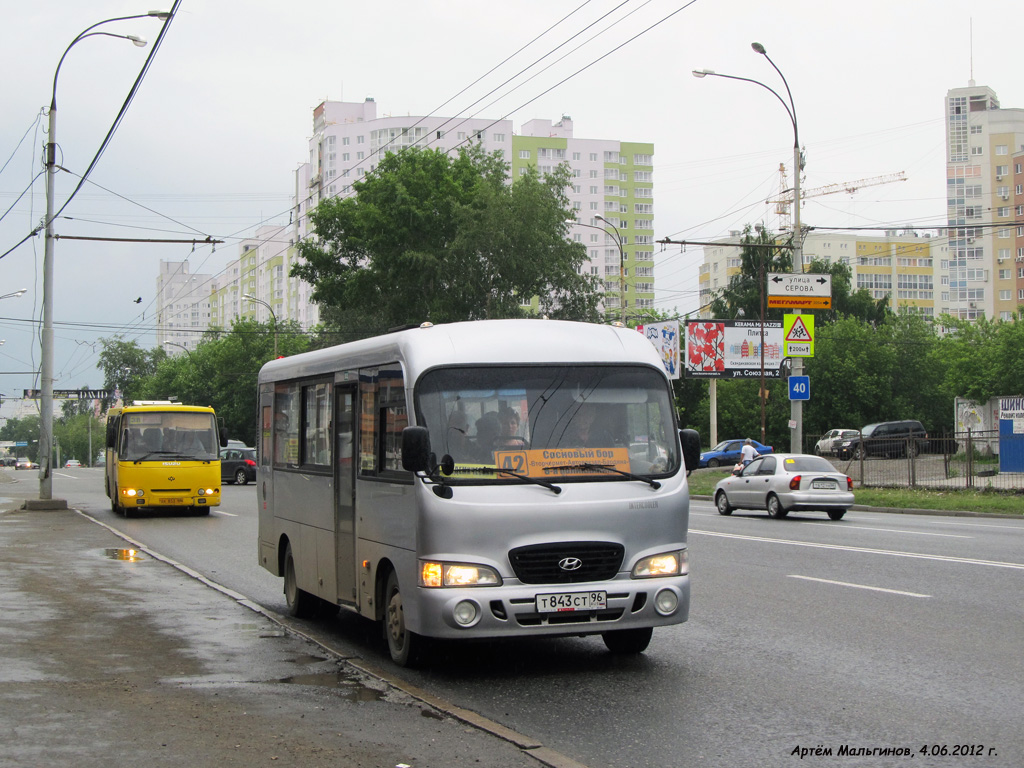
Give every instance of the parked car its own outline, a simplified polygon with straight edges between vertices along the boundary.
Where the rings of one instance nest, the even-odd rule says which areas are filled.
[[[863,427],[858,435],[841,440],[838,449],[839,459],[859,459],[871,456],[891,457],[914,456],[927,449],[929,435],[919,420],[902,420],[870,424]]]
[[[725,466],[731,466],[737,464],[740,460],[741,450],[745,441],[744,439],[724,440],[708,451],[702,452],[700,457],[699,468]],[[772,453],[773,449],[752,439],[752,445],[760,455]]]
[[[38,469],[40,465],[26,457],[18,457],[15,466],[15,470],[24,469]]]
[[[853,482],[850,477],[836,470],[826,458],[805,454],[786,454],[780,453],[757,458],[746,467],[718,482],[715,488],[714,499],[717,511],[722,515],[730,515],[734,509],[749,509],[766,510],[772,518],[784,518],[791,510],[824,510],[832,520],[840,520],[854,503]]]
[[[15,467],[17,461],[16,457],[10,456],[0,457],[0,465],[7,467]]]
[[[815,445],[814,451],[816,455],[835,455],[842,440],[856,437],[858,433],[855,429],[832,429],[825,433]]]
[[[255,448],[226,448],[221,450],[221,474],[222,482],[243,485],[256,479],[256,471]]]
[[[82,466],[79,460],[75,459],[68,459],[65,464],[65,468],[78,468]]]

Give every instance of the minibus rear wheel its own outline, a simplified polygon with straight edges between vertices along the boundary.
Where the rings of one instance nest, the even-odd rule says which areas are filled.
[[[608,650],[615,654],[638,654],[644,652],[648,647],[653,635],[653,627],[628,629],[609,631],[602,634],[602,638]]]
[[[392,660],[403,667],[412,667],[417,665],[420,660],[424,638],[406,628],[404,620],[404,610],[401,592],[395,572],[391,571],[388,576],[385,590],[383,630]]]

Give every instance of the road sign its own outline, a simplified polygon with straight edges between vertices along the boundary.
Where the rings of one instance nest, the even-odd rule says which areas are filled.
[[[790,376],[788,380],[789,382],[789,400],[810,400],[810,394],[809,376]]]
[[[831,274],[807,274],[769,273],[767,284],[767,303],[770,308],[784,307],[802,309],[822,308],[827,309],[831,308]]]
[[[783,323],[784,333],[784,355],[788,357],[814,357],[814,315],[785,314]]]

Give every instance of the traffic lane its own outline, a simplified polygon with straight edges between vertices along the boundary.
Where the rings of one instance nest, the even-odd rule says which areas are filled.
[[[690,531],[706,531],[786,538],[818,543],[888,548],[913,551],[925,555],[963,556],[989,560],[1018,562],[1024,547],[1024,519],[932,516],[928,515],[904,515],[850,510],[840,522],[823,519],[824,513],[808,512],[795,512],[780,520],[772,519],[765,513],[738,511],[729,516],[721,516],[706,502],[696,501],[691,504]]]
[[[948,718],[913,686],[904,698],[899,664],[890,661],[879,675],[868,673],[885,654],[907,655],[910,670],[920,668],[917,637],[901,641],[863,629],[901,612],[887,607],[841,611],[834,618],[809,599],[817,594],[827,607],[837,600],[819,583],[796,608],[772,610],[785,589],[766,575],[789,570],[775,543],[728,539],[700,543],[693,538],[694,605],[689,623],[657,631],[649,653],[631,660],[611,657],[597,638],[521,643],[451,644],[442,648],[438,662],[421,672],[395,669],[368,624],[349,614],[316,627],[334,636],[334,642],[431,691],[545,742],[592,765],[684,764],[735,765],[788,756],[795,743],[867,735],[878,742],[929,736],[908,722],[947,724]],[[247,585],[246,577],[233,571],[253,569],[258,587],[238,589],[265,604],[271,599],[281,605],[281,582],[255,564],[256,510],[254,491],[244,487],[224,496],[223,507],[208,518],[149,518],[128,521],[104,511],[111,522],[133,529],[139,539],[209,575],[236,555],[238,564],[218,580],[234,588]],[[851,652],[858,663],[837,666],[835,659]],[[918,677],[944,679],[928,665]],[[962,685],[971,700],[980,698],[968,681]],[[973,738],[992,735],[975,728]],[[811,605],[807,617],[797,610]]]
[[[688,624],[658,630],[645,656],[626,660],[607,655],[598,639],[449,647],[449,657],[425,671],[401,673],[420,684],[533,736],[593,766],[783,764],[795,746],[852,743],[859,746],[895,746],[962,739],[964,744],[983,740],[1006,747],[1002,754],[1024,755],[1015,717],[1021,705],[1021,664],[1006,654],[1019,621],[1007,604],[988,630],[1008,638],[1002,650],[965,645],[961,621],[970,621],[947,606],[926,605],[906,595],[856,590],[838,595],[832,585],[809,582],[789,583],[787,574],[807,566],[804,556],[777,552],[765,542],[716,538],[703,544],[692,543],[693,603]],[[884,572],[890,566],[865,562],[868,556],[859,552],[839,575],[848,580],[870,568]],[[823,551],[815,568],[838,570]],[[938,572],[965,566],[943,561],[929,565]]]

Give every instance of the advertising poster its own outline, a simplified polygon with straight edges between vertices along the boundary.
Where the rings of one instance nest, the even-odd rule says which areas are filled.
[[[680,375],[680,343],[679,324],[676,320],[653,323],[648,323],[638,328],[652,343],[658,351],[670,379],[678,379]]]
[[[762,324],[758,321],[730,320],[686,321],[683,376],[689,378],[760,378],[762,369],[761,345],[762,335]],[[763,362],[765,378],[781,378],[789,375],[790,362],[783,354],[783,332],[782,323],[767,321],[764,325],[764,355]]]

